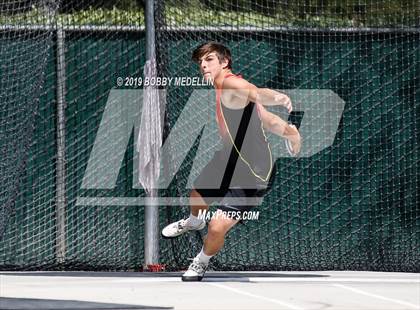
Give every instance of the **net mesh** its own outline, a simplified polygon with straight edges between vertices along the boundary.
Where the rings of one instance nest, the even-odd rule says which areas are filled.
[[[419,196],[416,190],[419,184],[418,123],[419,77],[419,5],[414,1],[398,2],[382,1],[195,1],[186,9],[180,1],[166,0],[160,7],[157,50],[160,54],[161,71],[168,76],[198,76],[198,68],[191,60],[191,52],[200,44],[210,40],[220,42],[228,46],[233,53],[233,71],[242,75],[257,86],[283,90],[314,89],[331,89],[344,100],[345,106],[333,144],[312,156],[298,159],[281,158],[276,161],[277,172],[272,191],[265,198],[260,210],[260,219],[235,227],[228,235],[224,248],[211,262],[213,268],[225,270],[307,270],[330,269],[387,270],[418,270],[419,222]],[[189,259],[197,254],[202,244],[202,234],[194,233],[169,241],[162,240],[162,260],[176,268],[189,266]],[[168,90],[168,118],[171,126],[176,123],[191,94],[191,88],[173,87]],[[174,194],[189,195],[184,182],[193,171],[192,161],[198,161],[195,146],[177,177],[178,186],[172,189]],[[303,136],[304,143],[315,143],[325,128],[315,125],[329,120],[318,110],[309,136]],[[168,206],[163,215],[166,224],[189,214],[188,209],[180,210]],[[299,126],[305,117],[305,111],[296,111],[288,119]],[[205,111],[190,111],[198,116]]]
[[[134,12],[128,17],[123,14],[127,9],[122,2],[90,1],[64,1],[56,10],[52,18],[39,8],[45,1],[12,1],[9,5],[1,4],[0,18],[2,27],[0,60],[1,64],[1,141],[2,149],[1,180],[2,234],[0,244],[0,265],[2,269],[46,269],[50,268],[89,269],[107,269],[140,268],[143,260],[143,212],[141,207],[99,206],[92,202],[89,206],[77,205],[77,196],[133,197],[143,195],[143,191],[132,188],[133,145],[134,137],[132,132],[127,145],[127,150],[121,159],[120,171],[114,190],[82,189],[82,182],[110,91],[114,87],[118,76],[140,76],[145,61],[144,48],[144,24],[143,9],[137,3],[130,7]],[[65,247],[65,260],[58,260],[59,216],[57,202],[57,156],[58,152],[57,119],[57,88],[58,56],[61,52],[64,56],[65,94],[65,153],[66,175],[65,192],[66,206],[64,215]],[[58,50],[57,29],[64,31],[64,51]],[[120,160],[115,153],[109,160]],[[108,141],[112,149],[116,141]]]
[[[47,98],[45,89],[52,85],[44,81],[48,78],[48,70],[51,66],[52,59],[49,48],[53,45],[53,33],[47,29],[54,23],[56,8],[53,3],[45,1],[10,1],[1,3],[0,24],[0,95],[1,99],[0,110],[0,136],[1,150],[0,181],[2,185],[0,199],[0,235],[2,248],[0,256],[2,263],[7,265],[7,258],[21,260],[25,252],[38,252],[47,257],[51,256],[48,245],[37,240],[50,238],[55,229],[53,221],[48,220],[54,207],[54,195],[52,191],[54,187],[53,151],[54,141],[54,120],[51,116],[54,112],[54,106],[49,100],[45,105],[40,105],[41,98]],[[10,24],[19,17],[22,22],[33,22],[32,16],[24,13],[32,9],[40,12],[38,21],[46,27],[42,29],[31,29],[25,30],[14,26]],[[29,169],[41,165],[31,173]]]
[[[419,189],[419,164],[420,36],[420,5],[415,0],[277,1],[164,0],[155,2],[156,49],[159,75],[169,77],[198,76],[197,66],[190,61],[192,49],[204,41],[213,40],[226,44],[233,53],[233,69],[257,86],[285,90],[308,89],[331,89],[346,102],[332,145],[311,156],[297,159],[279,158],[276,162],[276,178],[272,189],[259,208],[261,219],[236,226],[228,236],[224,248],[212,261],[212,267],[221,270],[344,270],[418,271],[420,230]],[[133,198],[144,197],[144,190],[133,188],[134,143],[136,134],[131,129],[123,155],[109,154],[109,162],[122,160],[113,189],[83,189],[82,184],[107,105],[111,89],[132,89],[133,85],[117,87],[116,77],[142,77],[145,58],[144,10],[142,1],[62,1],[61,6],[46,0],[14,0],[0,3],[0,95],[0,123],[1,159],[0,269],[140,269],[144,261],[144,207],[99,203],[99,197]],[[65,260],[58,260],[59,220],[57,189],[58,127],[57,92],[60,53],[64,56],[65,114]],[[160,240],[160,260],[170,270],[184,269],[201,248],[202,233],[191,233],[174,240]],[[174,128],[194,88],[169,86],[167,90],[166,135]],[[199,172],[192,169],[201,140],[197,139],[168,189],[160,191],[162,196],[189,196],[186,184],[190,174]],[[159,227],[188,215],[186,207],[161,207]],[[306,112],[297,110],[288,120],[299,125],[304,121]],[[64,51],[59,50],[57,29],[64,32]],[[316,142],[320,133],[315,128],[304,140]],[[163,171],[169,169],[174,158],[164,158]],[[182,139],[170,147],[187,147],[192,146]],[[79,197],[93,198],[89,204],[77,203]],[[109,148],[118,148],[119,142],[109,139]],[[322,122],[327,117],[320,112],[314,119]],[[193,110],[194,117],[202,117],[205,111]]]

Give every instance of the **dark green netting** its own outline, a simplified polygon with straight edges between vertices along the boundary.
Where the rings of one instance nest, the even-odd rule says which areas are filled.
[[[418,271],[420,237],[419,178],[419,80],[420,58],[419,7],[413,2],[403,2],[392,18],[389,9],[393,4],[391,0],[366,3],[347,1],[306,2],[236,1],[219,2],[215,1],[195,2],[191,9],[183,9],[178,0],[168,0],[161,3],[158,19],[158,49],[161,72],[168,76],[198,76],[198,68],[191,60],[191,51],[205,41],[212,40],[224,43],[233,52],[233,70],[258,86],[279,89],[331,89],[345,101],[345,107],[333,145],[308,158],[295,159],[281,158],[276,161],[277,172],[273,190],[265,198],[260,210],[260,219],[234,228],[227,238],[224,249],[212,260],[213,268],[229,270],[254,269],[295,270],[343,269],[398,271]],[[197,233],[182,237],[174,241],[161,240],[162,261],[175,268],[185,267],[201,248],[201,235]],[[168,119],[171,127],[175,124],[191,93],[191,88],[172,87],[168,91]],[[189,195],[185,186],[195,155],[194,148],[177,176],[178,187],[172,189],[172,194]],[[161,213],[168,223],[188,214],[187,207],[179,210],[169,207]],[[298,122],[299,112],[288,119]],[[352,22],[346,25],[346,17],[352,16]],[[338,29],[343,26],[358,26],[355,28]],[[300,16],[293,15],[298,9]],[[384,30],[378,26],[391,27]]]
[[[277,171],[274,187],[260,208],[260,220],[236,227],[229,236],[223,250],[214,260],[214,267],[221,269],[273,269],[308,270],[331,269],[386,270],[418,270],[419,222],[419,196],[418,111],[415,107],[420,98],[418,73],[420,56],[419,34],[373,34],[326,32],[314,34],[310,32],[264,34],[258,40],[246,40],[234,34],[223,40],[233,51],[234,68],[257,85],[266,85],[278,89],[331,89],[347,102],[333,146],[309,158],[295,159],[278,159],[276,163]],[[177,35],[169,44],[168,58],[175,60],[168,62],[169,75],[178,76],[188,75],[197,70],[187,57],[198,42],[186,40]],[[180,247],[182,266],[188,266],[187,258],[196,256],[198,237],[186,236],[177,242],[162,240],[162,250],[169,263]],[[188,97],[188,89],[174,89],[168,100],[169,114],[175,121]],[[181,213],[170,208],[168,222],[179,218]],[[214,33],[208,37],[220,41],[224,34]],[[180,177],[188,178],[189,167],[185,167]],[[262,66],[268,70],[260,72]]]

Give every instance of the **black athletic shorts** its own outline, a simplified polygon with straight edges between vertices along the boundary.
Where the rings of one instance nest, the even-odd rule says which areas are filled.
[[[215,153],[211,161],[203,169],[200,174],[193,183],[195,189],[203,198],[207,205],[214,203],[218,203],[218,209],[225,211],[233,211],[238,212],[251,211],[254,207],[259,205],[264,196],[271,188],[275,174],[275,168],[273,167],[267,181],[264,181],[254,175],[246,164],[239,158],[233,164],[224,160],[224,154],[220,151]],[[260,172],[257,167],[253,172]],[[267,163],[261,163],[267,167]]]

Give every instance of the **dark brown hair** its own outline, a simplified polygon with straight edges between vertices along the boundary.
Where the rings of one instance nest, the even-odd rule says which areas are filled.
[[[228,48],[221,44],[216,42],[211,41],[206,43],[202,44],[195,49],[192,54],[192,60],[197,63],[199,63],[202,57],[207,54],[210,53],[215,52],[219,60],[219,62],[226,60],[228,61],[227,67],[228,69],[232,69],[232,59],[230,50]]]

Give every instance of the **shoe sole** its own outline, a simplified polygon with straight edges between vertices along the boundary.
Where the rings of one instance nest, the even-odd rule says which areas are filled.
[[[182,276],[182,281],[185,282],[197,282],[202,280],[203,278],[203,276]]]
[[[175,236],[166,236],[162,233],[164,232],[161,232],[161,236],[165,239],[174,239],[181,236],[183,233]]]

